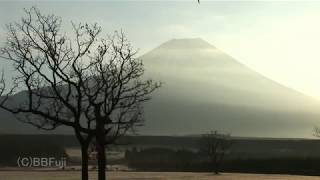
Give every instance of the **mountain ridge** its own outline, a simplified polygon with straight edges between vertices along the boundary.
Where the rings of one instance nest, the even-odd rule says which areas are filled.
[[[201,38],[183,38],[177,39],[179,38],[175,38],[170,40],[169,40],[163,43],[159,46],[156,48],[173,49],[189,49],[193,48],[202,49],[211,48],[215,48],[215,47],[206,41]]]

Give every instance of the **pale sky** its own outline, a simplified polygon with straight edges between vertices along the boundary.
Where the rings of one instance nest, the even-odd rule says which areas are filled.
[[[199,37],[232,56],[245,65],[273,80],[306,94],[320,99],[320,2],[243,2],[239,1],[221,2],[214,2],[202,1],[200,5],[195,1],[189,0],[187,1],[123,1],[119,2],[103,1],[90,2],[80,1],[61,1],[55,2],[51,1],[0,1],[0,46],[2,46],[5,39],[5,24],[19,20],[23,13],[23,8],[29,8],[36,5],[43,13],[53,13],[63,18],[67,31],[70,27],[70,21],[81,22],[96,22],[102,26],[104,34],[122,29],[134,46],[140,49],[140,55],[173,38],[192,38]],[[0,68],[8,69],[4,63],[0,61]]]

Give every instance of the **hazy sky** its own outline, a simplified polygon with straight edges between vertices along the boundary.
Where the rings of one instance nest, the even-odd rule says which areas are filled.
[[[214,2],[202,1],[200,5],[195,1],[190,0],[186,1],[148,1],[123,1],[119,2],[103,1],[90,2],[80,1],[61,1],[55,2],[45,1],[39,2],[33,1],[5,2],[0,0],[0,45],[3,45],[5,34],[4,24],[16,21],[23,15],[23,8],[29,8],[34,5],[38,7],[43,13],[53,13],[62,17],[68,28],[70,27],[68,23],[72,20],[76,22],[98,22],[106,33],[121,29],[125,32],[135,47],[140,48],[141,54],[172,38],[189,38],[200,37],[237,59],[237,60],[269,78],[302,92],[320,99],[320,2]],[[1,67],[7,69],[2,61],[0,62]]]

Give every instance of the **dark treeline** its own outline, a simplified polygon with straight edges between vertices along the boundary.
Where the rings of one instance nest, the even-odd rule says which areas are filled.
[[[26,135],[14,134],[0,134],[0,143],[7,143],[11,142],[17,144],[24,144],[25,146],[50,142],[51,144],[55,144],[64,147],[80,147],[74,136],[70,135],[62,135],[42,134],[36,134],[34,135],[30,134]]]
[[[304,139],[276,139],[254,138],[232,138],[233,143],[231,149],[233,152],[238,153],[242,157],[246,156],[258,158],[262,156],[263,158],[267,156],[275,157],[290,156],[303,156],[320,157],[320,140]],[[155,147],[159,147],[173,149],[184,149],[195,150],[199,148],[199,137],[183,136],[126,136],[119,139],[117,147],[129,148],[136,147],[140,148]],[[48,142],[67,148],[76,148],[80,147],[76,139],[71,135],[50,135],[46,134],[38,135],[4,135],[0,135],[0,143],[11,142],[18,144],[30,145]]]
[[[252,138],[233,138],[233,142],[230,150],[221,165],[221,171],[236,172],[280,173],[289,174],[297,174],[320,175],[320,140],[296,139],[274,139]],[[132,136],[119,139],[119,145],[114,148],[115,151],[127,151],[125,159],[117,159],[116,162],[109,160],[108,163],[116,163],[127,164],[132,168],[137,170],[164,171],[211,171],[211,166],[204,155],[197,153],[199,149],[199,137],[195,136],[191,137],[187,136],[174,137],[168,136]],[[56,154],[61,155],[68,148],[80,148],[75,138],[70,135],[0,135],[0,165],[16,165],[17,156],[28,155],[39,156],[42,152],[46,157]]]
[[[175,150],[164,148],[154,148],[138,150],[134,147],[133,150],[127,150],[125,154],[125,159],[129,167],[139,170],[172,171],[192,171],[200,157],[199,155],[187,150]]]
[[[58,159],[67,158],[67,153],[66,155],[65,149],[63,145],[63,141],[59,142],[57,136],[50,136],[46,135],[42,136],[36,135],[29,135],[25,136],[19,135],[0,135],[0,166],[18,166],[17,161],[19,157],[24,158],[24,157],[43,158],[49,158],[54,157]]]
[[[138,150],[134,148],[131,150],[127,150],[125,157],[129,167],[139,171],[185,171],[212,172],[212,165],[204,155],[198,152],[187,150],[178,150],[163,148],[150,148]],[[246,158],[248,159],[240,158],[230,158],[230,157],[220,164],[220,172],[235,172],[258,173],[287,174],[317,175],[320,175],[320,158],[287,157],[279,158]]]

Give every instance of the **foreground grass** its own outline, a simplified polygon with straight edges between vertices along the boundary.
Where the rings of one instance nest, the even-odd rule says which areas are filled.
[[[305,176],[278,175],[252,174],[225,173],[220,175],[214,175],[211,173],[200,173],[178,172],[108,172],[108,179],[115,180],[319,180],[319,177]],[[0,179],[3,180],[80,180],[80,172],[76,171],[56,171],[58,172],[50,171],[0,171]],[[91,172],[90,175],[90,179],[93,180],[97,179],[95,173]]]

